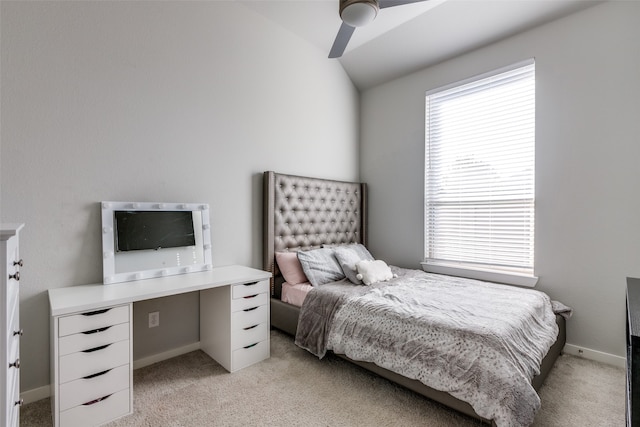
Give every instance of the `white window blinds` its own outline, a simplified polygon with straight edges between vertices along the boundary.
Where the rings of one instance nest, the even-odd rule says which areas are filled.
[[[535,64],[532,60],[509,69],[427,93],[426,98],[425,219],[425,269],[432,265],[528,276],[533,276],[534,246],[535,92]]]

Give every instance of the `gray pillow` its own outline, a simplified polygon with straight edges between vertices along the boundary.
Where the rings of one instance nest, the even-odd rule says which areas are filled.
[[[311,285],[316,286],[344,279],[345,275],[336,258],[333,253],[333,249],[329,248],[321,248],[305,251],[298,251],[297,255],[303,270]]]
[[[347,245],[347,247],[353,248],[358,254],[359,255],[361,260],[376,260],[364,245],[359,243],[355,243],[353,244]]]
[[[358,273],[355,265],[360,261],[364,260],[371,261],[375,259],[363,245],[359,244],[352,244],[350,245],[346,245],[334,247],[334,254],[346,277],[354,284],[362,284],[362,281],[356,277]]]

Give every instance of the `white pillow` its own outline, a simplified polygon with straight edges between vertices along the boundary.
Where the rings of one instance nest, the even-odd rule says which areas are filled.
[[[383,260],[375,260],[371,261],[363,260],[356,263],[356,268],[358,272],[357,278],[362,281],[365,285],[370,285],[377,282],[389,280],[393,278],[394,276],[389,266]]]

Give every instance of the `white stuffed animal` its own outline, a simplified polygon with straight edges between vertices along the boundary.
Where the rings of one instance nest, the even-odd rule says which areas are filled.
[[[358,272],[357,279],[362,281],[366,285],[382,281],[386,281],[398,276],[393,274],[389,266],[383,260],[373,260],[375,261],[362,260],[355,265]]]

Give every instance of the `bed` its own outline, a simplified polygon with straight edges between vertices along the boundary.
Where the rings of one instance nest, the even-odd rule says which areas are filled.
[[[301,311],[307,322],[304,327],[308,329],[309,325],[306,312],[301,309],[302,297],[298,295],[298,302],[294,304],[282,300],[283,285],[288,289],[275,256],[285,254],[306,254],[315,249],[359,245],[367,247],[367,187],[365,183],[338,181],[282,174],[269,171],[264,173],[264,238],[263,259],[264,269],[272,273],[271,286],[271,323],[273,327],[295,336],[298,330]],[[419,380],[399,374],[396,369],[386,369],[364,358],[350,358],[333,350],[336,355],[433,400],[487,423],[497,425],[509,423],[489,416],[481,416],[468,401],[454,396],[461,393],[448,393],[426,385]],[[561,352],[566,338],[564,312],[553,316],[557,325],[557,335],[539,364],[539,373],[532,378],[530,383],[535,391],[539,389]],[[387,284],[367,286],[352,286],[347,279],[326,286],[316,287],[342,294],[344,289],[353,288],[353,292],[369,292],[369,288],[380,288],[379,292],[387,292]],[[433,282],[433,276],[422,272],[390,267],[396,276],[387,281],[392,285],[406,275],[425,277]],[[311,295],[308,288],[297,290],[303,295]],[[295,301],[295,293],[288,292],[288,301]],[[319,299],[319,290],[313,293],[315,299]]]

